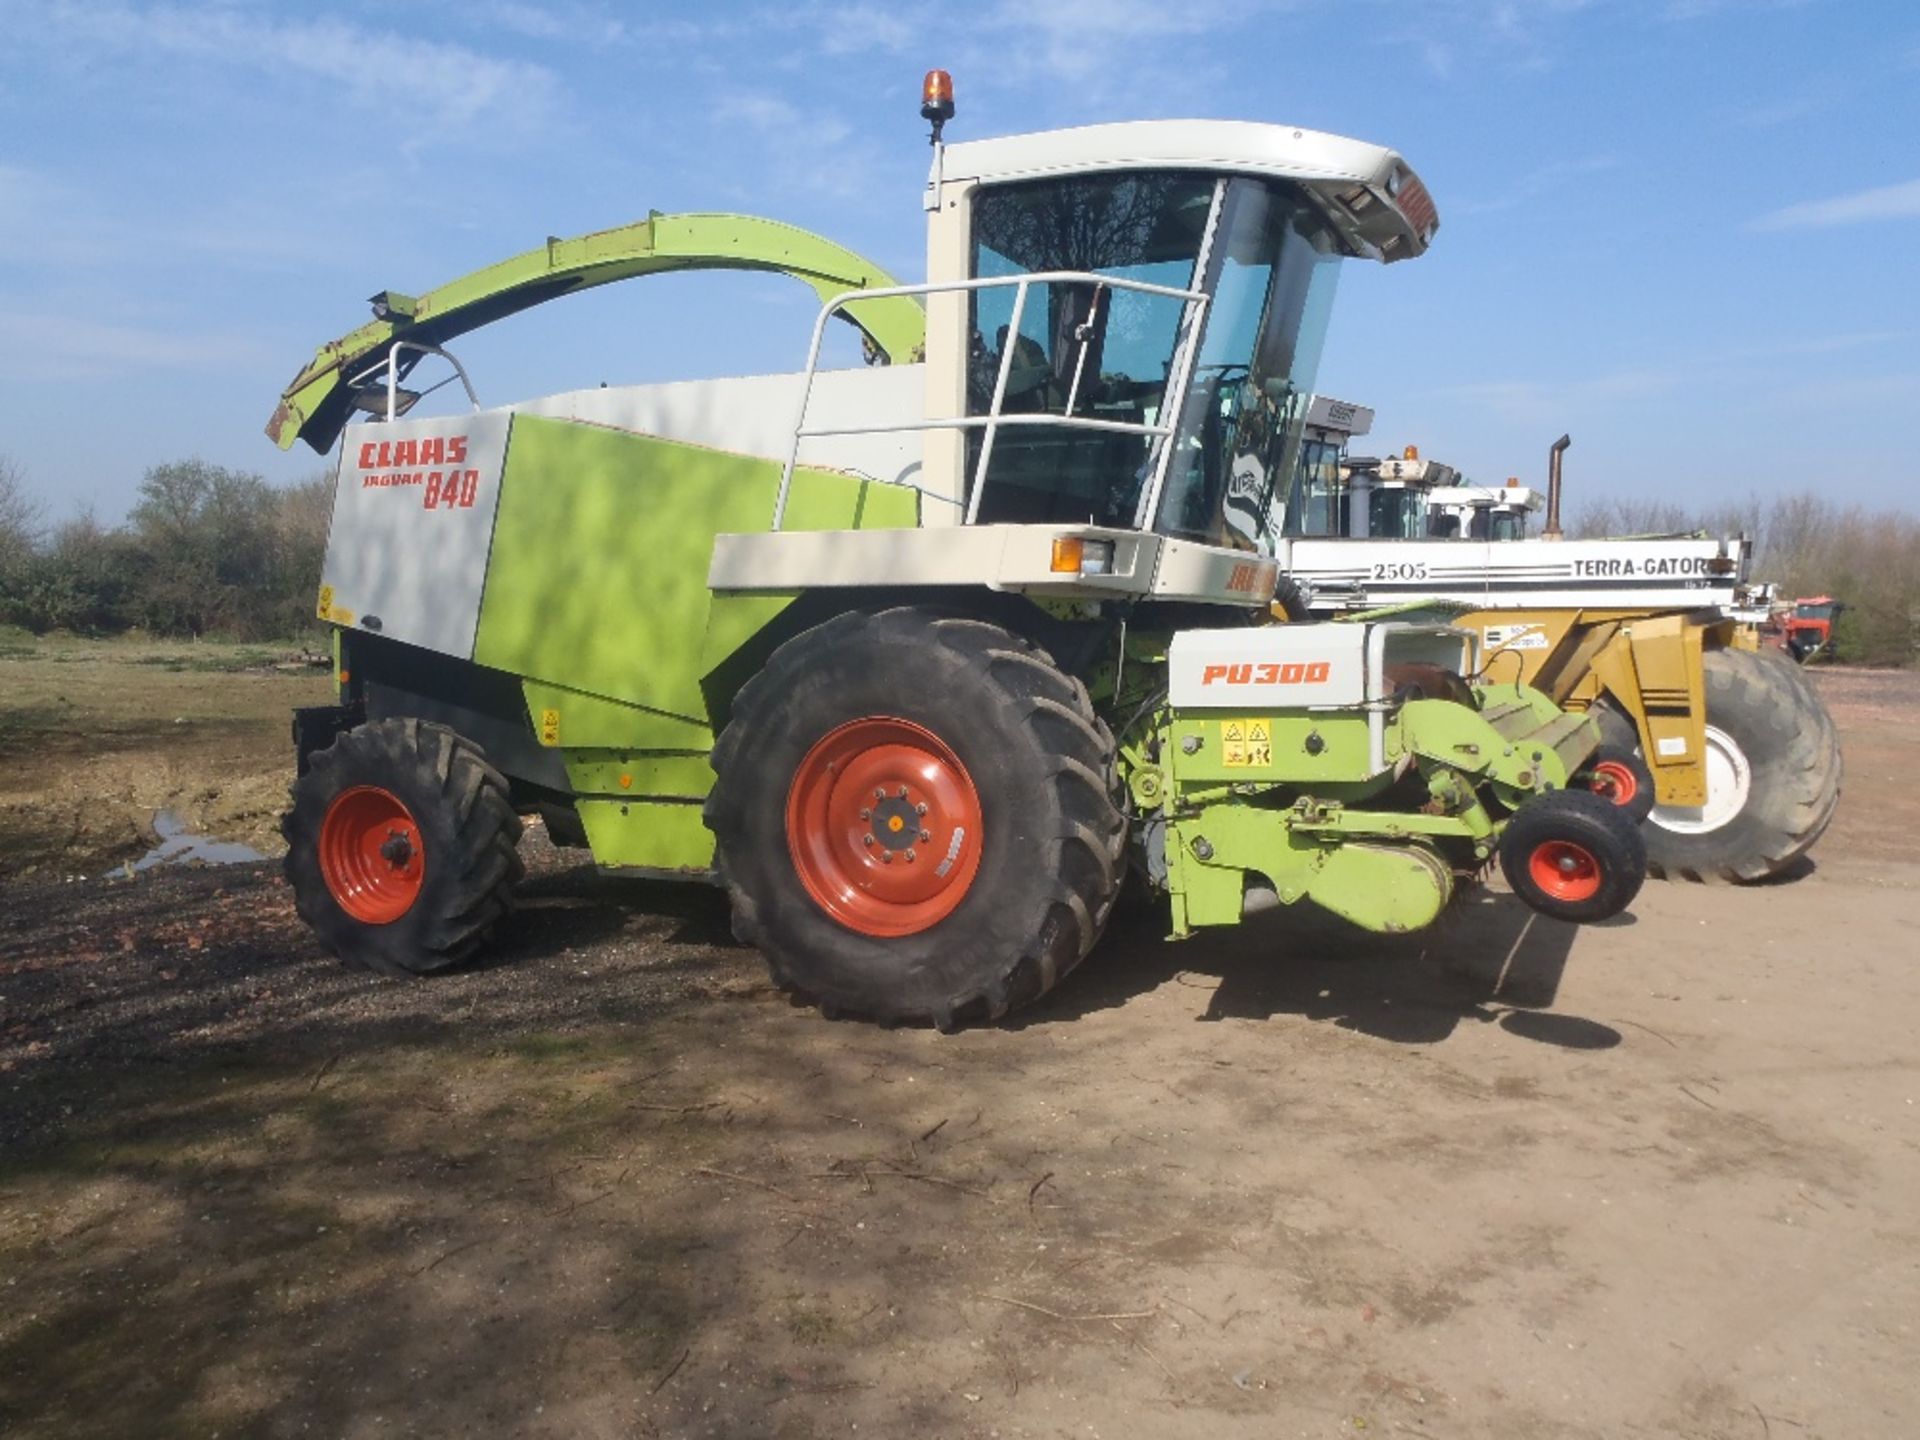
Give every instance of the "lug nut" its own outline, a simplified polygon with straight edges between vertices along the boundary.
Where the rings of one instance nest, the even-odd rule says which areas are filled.
[[[915,805],[915,811],[916,815],[925,816],[928,812],[928,806],[924,801]]]
[[[930,831],[923,829],[919,831],[918,840],[922,843],[928,843],[931,839]]]
[[[893,859],[893,853],[890,851],[883,851],[881,857],[882,863],[891,865]]]
[[[908,787],[904,784],[898,787],[898,798],[903,800],[907,798],[909,793]]]
[[[916,853],[912,848],[908,848],[904,853],[905,858],[908,862],[912,862],[916,860]]]
[[[863,845],[870,846],[875,843],[875,838],[873,834],[869,833],[862,836],[862,841]]]
[[[864,821],[871,819],[871,810],[867,808],[862,808],[859,812],[859,817]]]

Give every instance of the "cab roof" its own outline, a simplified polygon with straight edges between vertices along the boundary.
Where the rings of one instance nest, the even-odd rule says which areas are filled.
[[[1131,170],[1190,170],[1284,180],[1301,185],[1319,199],[1351,255],[1390,262],[1423,254],[1438,227],[1438,213],[1423,183],[1399,153],[1377,145],[1296,127],[1243,121],[1169,120],[1103,124],[956,143],[947,146],[941,167],[943,181],[975,181],[986,184],[1059,176]]]

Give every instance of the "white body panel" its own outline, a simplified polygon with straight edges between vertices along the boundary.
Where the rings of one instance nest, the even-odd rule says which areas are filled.
[[[1425,599],[1458,601],[1483,608],[1588,607],[1685,608],[1732,605],[1746,564],[1745,542],[1695,539],[1561,541],[1357,540],[1333,538],[1282,541],[1281,566],[1302,589],[1309,608],[1318,613],[1371,608]],[[1732,573],[1714,574],[1714,566],[1732,560]]]
[[[1175,710],[1210,709],[1294,709],[1360,705],[1378,685],[1369,685],[1368,636],[1373,626],[1330,624],[1193,630],[1177,632],[1168,650],[1169,701]]]
[[[1386,621],[1362,624],[1307,624],[1178,631],[1169,648],[1169,700],[1175,709],[1306,709],[1360,705],[1389,698],[1386,667],[1405,662],[1431,663],[1465,676],[1476,669],[1476,640],[1470,631],[1450,626]]]
[[[1375,774],[1387,769],[1385,701],[1390,698],[1387,667],[1408,661],[1433,663],[1463,675],[1476,670],[1475,640],[1471,633],[1454,627],[1383,622],[1367,624],[1316,624],[1178,631],[1168,649],[1169,701],[1175,710],[1287,710],[1367,707],[1370,766]]]
[[[722,591],[775,591],[854,586],[922,587],[983,585],[990,589],[1088,599],[1138,595],[1263,609],[1270,603],[1278,570],[1274,562],[1245,552],[1205,546],[1141,532],[1080,525],[989,524],[938,529],[889,529],[854,531],[787,531],[717,536],[708,578],[709,587]],[[1112,544],[1112,560],[1104,573],[1082,574],[1052,570],[1053,541],[1074,536]]]
[[[1081,526],[974,525],[939,529],[891,529],[848,531],[790,531],[718,535],[707,581],[715,591],[776,591],[849,586],[929,587],[978,586],[1012,592],[1039,590],[1072,597],[1107,598],[1148,592],[1165,540],[1149,534]],[[1063,535],[1110,541],[1115,549],[1108,573],[1087,575],[1051,571],[1052,541]]]
[[[471,659],[512,417],[504,410],[460,416],[350,426],[344,433],[322,578],[321,604],[333,620],[462,659]]]
[[[515,405],[516,412],[580,421],[785,462],[799,421],[805,376],[799,373],[597,388],[568,392]],[[925,372],[920,364],[817,372],[805,419],[810,428],[919,422],[925,411]],[[808,438],[801,444],[799,463],[863,475],[890,484],[918,485],[922,443],[917,431]]]

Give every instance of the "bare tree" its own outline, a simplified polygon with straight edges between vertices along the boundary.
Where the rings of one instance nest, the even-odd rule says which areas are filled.
[[[28,493],[24,474],[18,466],[5,456],[0,456],[0,576],[17,571],[33,552],[42,535],[43,508],[39,501]]]

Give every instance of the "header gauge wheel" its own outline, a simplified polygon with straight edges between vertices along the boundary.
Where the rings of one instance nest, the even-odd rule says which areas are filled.
[[[1504,877],[1517,895],[1533,909],[1557,919],[1585,923],[1607,919],[1621,912],[1636,897],[1647,872],[1646,849],[1639,829],[1619,805],[1593,792],[1565,789],[1529,800],[1510,819],[1500,841],[1499,856]]]

